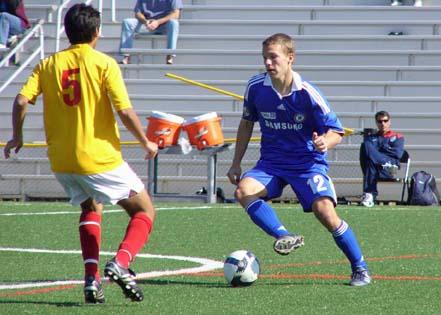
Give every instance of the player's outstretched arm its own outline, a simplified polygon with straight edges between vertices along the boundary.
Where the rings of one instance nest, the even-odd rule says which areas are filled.
[[[142,147],[146,153],[146,159],[152,158],[156,156],[158,149],[157,144],[148,140],[144,133],[141,123],[136,113],[132,108],[127,108],[129,109],[124,109],[117,112],[121,120],[124,125],[140,143]]]
[[[10,156],[11,150],[15,148],[15,153],[18,153],[23,145],[23,126],[27,110],[29,100],[21,94],[18,94],[14,101],[12,114],[13,134],[12,138],[7,143],[4,148],[4,155],[7,160]]]
[[[227,175],[231,183],[236,185],[239,182],[241,174],[241,162],[246,151],[251,137],[254,125],[254,122],[242,119],[239,125],[236,140],[235,151],[231,167],[227,173]]]

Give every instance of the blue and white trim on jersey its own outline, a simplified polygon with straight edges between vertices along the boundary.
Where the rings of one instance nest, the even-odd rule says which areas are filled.
[[[248,82],[245,92],[244,97],[245,100],[248,100],[248,94],[251,86],[252,86],[263,81],[265,79],[266,73],[263,73],[256,75],[251,78]]]
[[[303,87],[313,99],[322,110],[324,114],[328,114],[331,111],[328,104],[318,90],[312,85],[309,82],[303,81],[302,84]]]
[[[263,85],[267,86],[271,86],[275,92],[279,95],[280,99],[281,98],[283,97],[280,95],[276,89],[274,89],[270,75],[269,76],[266,72],[254,76],[248,81],[247,88],[246,88],[244,96],[245,100],[248,100],[248,94],[251,87],[252,86],[256,84],[261,83],[263,80]],[[302,79],[300,75],[296,72],[292,70],[293,80],[291,92],[292,93],[301,90],[304,88]]]
[[[297,72],[293,71],[292,72],[293,80],[290,94],[294,92],[299,91],[303,89],[302,83],[302,79],[300,75]],[[270,75],[266,75],[263,85],[267,86],[271,86],[275,92],[279,95],[280,98],[282,98],[282,96],[273,86],[272,81]]]

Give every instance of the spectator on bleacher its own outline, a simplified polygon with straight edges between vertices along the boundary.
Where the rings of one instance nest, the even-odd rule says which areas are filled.
[[[96,50],[101,20],[99,11],[81,2],[71,7],[65,15],[64,24],[70,47],[40,61],[15,99],[12,112],[13,130],[12,139],[5,144],[4,152],[5,158],[9,158],[12,150],[18,153],[23,145],[23,129],[28,103],[35,104],[38,96],[43,93],[44,124],[50,164],[56,178],[63,187],[72,204],[80,206],[79,234],[84,266],[84,295],[86,303],[105,303],[104,294],[100,279],[99,264],[103,208],[106,203],[117,204],[123,208],[130,217],[124,237],[115,256],[105,265],[104,274],[121,287],[124,296],[134,301],[143,301],[142,289],[136,283],[134,274],[128,267],[148,240],[155,217],[155,210],[143,183],[122,157],[118,126],[114,114],[114,110],[123,124],[138,141],[147,158],[153,158],[157,152],[157,145],[146,138],[140,121],[132,106],[117,62],[112,58]]]
[[[375,119],[377,127],[377,132],[365,132],[364,136],[364,140],[360,148],[360,164],[363,175],[363,195],[361,201],[361,205],[368,207],[372,207],[375,203],[375,199],[378,194],[377,187],[377,179],[391,179],[395,176],[400,164],[400,160],[404,151],[404,136],[391,130],[391,118],[389,113],[385,111],[380,111],[375,114]]]
[[[183,7],[182,0],[164,0],[160,1],[142,0],[137,0],[134,10],[135,14],[135,18],[128,18],[123,20],[121,34],[120,49],[131,48],[133,47],[134,34],[145,31],[152,34],[167,34],[167,49],[176,49],[179,32],[179,18]],[[130,64],[130,54],[121,54],[123,58],[120,63],[125,64]],[[166,55],[166,64],[173,64],[175,54]],[[144,26],[146,30],[141,30]]]
[[[30,27],[30,23],[26,15],[25,8],[24,4],[22,0],[0,0],[0,48],[6,48],[8,44],[8,41],[12,36],[21,34]]]
[[[391,6],[402,6],[403,4],[403,0],[392,0],[391,2]],[[421,0],[414,0],[414,6],[417,7],[422,7],[423,5],[423,1]]]
[[[329,231],[337,245],[347,257],[351,265],[352,273],[350,286],[366,286],[372,281],[355,235],[349,225],[339,217],[335,209],[336,203],[336,195],[332,181],[328,175],[327,151],[341,142],[344,131],[339,120],[320,91],[291,69],[295,58],[294,42],[291,37],[285,34],[279,33],[266,38],[262,46],[262,52],[266,73],[255,75],[249,80],[245,93],[242,117],[238,128],[236,147],[232,164],[227,174],[231,183],[237,185],[235,196],[255,224],[269,235],[275,239],[273,248],[278,254],[285,255],[303,245],[303,236],[290,232],[279,219],[275,210],[266,201],[281,196],[285,186],[289,184],[295,192],[305,212],[312,212],[322,225]],[[259,122],[262,138],[260,144],[261,157],[254,168],[242,174],[241,163],[247,149],[253,130],[255,122]]]

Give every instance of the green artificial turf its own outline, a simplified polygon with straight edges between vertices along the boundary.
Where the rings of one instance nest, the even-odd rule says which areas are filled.
[[[312,214],[305,214],[298,205],[284,204],[274,205],[281,219],[289,230],[303,234],[305,238],[305,246],[287,256],[278,256],[272,249],[273,239],[256,228],[244,211],[236,204],[221,205],[157,203],[158,215],[149,243],[140,253],[162,256],[138,257],[131,267],[139,274],[145,275],[149,272],[186,269],[201,266],[197,262],[185,260],[185,257],[202,258],[221,263],[230,252],[240,249],[252,250],[261,262],[261,275],[255,284],[246,288],[229,288],[223,278],[222,268],[198,274],[183,274],[142,278],[138,282],[145,294],[145,300],[139,304],[125,300],[118,286],[105,282],[106,304],[93,306],[83,304],[82,285],[77,283],[83,276],[78,233],[79,209],[64,203],[22,203],[0,202],[0,314],[144,314],[439,314],[441,307],[441,239],[440,235],[441,207],[398,207],[386,206],[370,208],[339,206],[337,211],[352,227],[358,238],[374,279],[370,287],[356,288],[348,286],[350,266],[330,235],[318,222]],[[103,214],[101,269],[117,248],[123,236],[128,220],[126,213],[115,211]],[[68,281],[68,284],[37,287],[41,282]],[[9,285],[30,284],[25,288],[8,289]],[[35,253],[35,249],[48,251]]]

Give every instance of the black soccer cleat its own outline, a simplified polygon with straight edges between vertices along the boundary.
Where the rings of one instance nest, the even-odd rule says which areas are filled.
[[[88,276],[85,281],[84,290],[85,303],[90,304],[101,304],[105,302],[104,292],[102,286],[100,282],[96,280],[94,276]]]
[[[109,278],[109,280],[118,284],[122,290],[125,296],[133,301],[141,302],[144,298],[142,290],[137,286],[135,279],[136,275],[133,271],[127,268],[124,268],[118,264],[114,258],[106,264],[104,271],[105,276]]]

